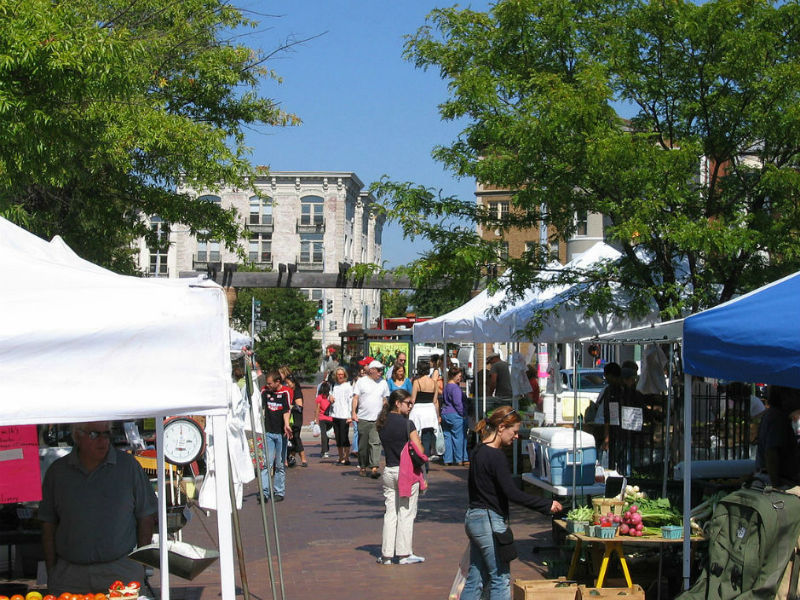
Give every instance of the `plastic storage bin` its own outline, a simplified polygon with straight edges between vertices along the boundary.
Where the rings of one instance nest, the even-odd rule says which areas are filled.
[[[531,428],[529,450],[533,475],[555,485],[571,485],[573,480],[573,468],[576,473],[576,485],[593,485],[595,481],[595,465],[597,458],[594,435],[579,430],[574,440],[574,429],[561,427]]]

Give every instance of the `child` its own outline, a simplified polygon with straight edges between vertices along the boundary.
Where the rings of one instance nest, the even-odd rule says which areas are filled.
[[[320,427],[321,454],[321,458],[329,458],[329,438],[327,430],[332,427],[333,421],[333,417],[325,414],[325,412],[331,404],[329,396],[330,392],[330,384],[326,381],[321,383],[318,392],[316,399],[317,410],[316,419]]]

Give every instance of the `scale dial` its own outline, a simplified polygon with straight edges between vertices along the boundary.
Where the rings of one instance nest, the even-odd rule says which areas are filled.
[[[200,424],[190,417],[174,417],[165,421],[163,434],[164,452],[165,460],[171,464],[180,465],[187,465],[198,459],[203,453],[205,449],[205,434]]]

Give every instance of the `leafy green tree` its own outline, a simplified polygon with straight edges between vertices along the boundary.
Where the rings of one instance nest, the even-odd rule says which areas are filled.
[[[449,85],[449,96],[439,107],[442,118],[466,123],[453,143],[435,148],[432,155],[454,174],[513,191],[510,212],[499,218],[469,199],[444,198],[426,186],[383,179],[372,187],[409,237],[427,237],[434,249],[410,268],[417,283],[452,278],[450,289],[466,289],[482,265],[493,264],[510,275],[491,284],[508,288],[513,297],[527,289],[551,258],[544,247],[534,249],[521,258],[499,259],[499,242],[481,241],[474,225],[502,231],[551,224],[563,239],[575,232],[576,213],[595,212],[605,215],[607,240],[622,250],[622,260],[588,273],[571,273],[551,281],[564,284],[581,277],[586,283],[579,295],[589,312],[611,310],[643,312],[654,299],[664,318],[708,307],[800,268],[800,174],[797,157],[800,150],[800,5],[798,1],[742,0],[587,0],[567,3],[548,0],[500,0],[486,13],[456,7],[432,11],[425,26],[407,40],[406,57],[419,68],[436,68]],[[618,284],[629,293],[623,302],[612,301],[611,289]],[[628,120],[619,117],[616,108],[627,106],[634,115]]]
[[[313,319],[317,309],[316,303],[308,300],[300,290],[283,288],[277,289],[251,288],[239,288],[233,314],[233,323],[242,330],[250,331],[252,298],[262,302],[256,313],[256,320],[265,322],[265,327],[257,333],[260,340],[255,342],[254,349],[256,358],[264,370],[275,369],[285,364],[294,371],[303,374],[311,374],[318,370],[321,352],[319,343],[313,338],[314,332]]]
[[[268,56],[227,36],[257,25],[225,0],[69,0],[0,0],[0,169],[0,214],[23,224],[45,238],[59,233],[83,257],[119,271],[133,272],[132,241],[148,232],[143,215],[159,215],[165,222],[185,224],[193,233],[204,232],[232,247],[240,234],[235,214],[210,203],[198,203],[181,189],[215,189],[223,184],[244,187],[250,170],[243,141],[245,128],[258,125],[281,126],[298,120],[258,93],[257,86],[276,75],[263,66]]]
[[[403,290],[383,290],[381,293],[381,310],[383,317],[404,317],[408,312],[410,304],[410,293]]]

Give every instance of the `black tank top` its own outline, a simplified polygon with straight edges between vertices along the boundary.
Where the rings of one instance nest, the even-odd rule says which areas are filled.
[[[426,403],[433,403],[434,393],[435,392],[431,392],[417,391],[416,402],[417,404]]]

